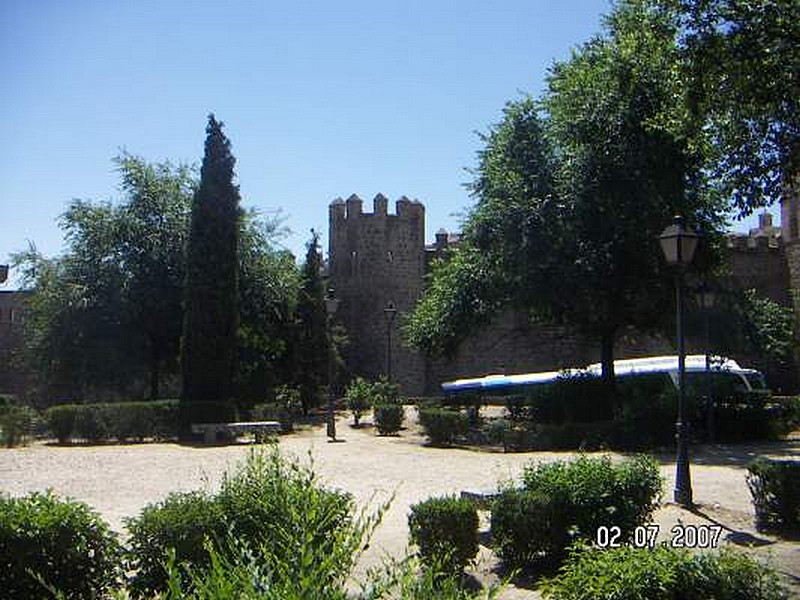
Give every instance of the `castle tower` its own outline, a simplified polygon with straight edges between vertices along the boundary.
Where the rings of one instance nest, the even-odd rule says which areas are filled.
[[[387,373],[387,319],[384,310],[390,303],[398,310],[391,326],[391,362],[392,380],[401,385],[402,394],[419,396],[424,390],[424,363],[422,357],[402,344],[400,329],[403,319],[413,308],[422,293],[424,277],[424,206],[403,196],[397,201],[395,214],[388,213],[388,199],[380,193],[373,199],[373,213],[363,212],[363,200],[353,193],[346,201],[337,198],[329,205],[329,272],[336,295],[341,301],[338,316],[346,327],[350,342],[346,357],[349,367],[357,374],[373,379]]]

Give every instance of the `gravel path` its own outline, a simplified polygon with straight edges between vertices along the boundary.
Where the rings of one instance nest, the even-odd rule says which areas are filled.
[[[410,505],[433,495],[494,490],[498,482],[519,477],[524,466],[532,461],[547,461],[568,457],[571,453],[546,452],[511,454],[425,447],[418,431],[412,427],[397,437],[377,438],[371,428],[353,429],[344,417],[339,418],[337,431],[344,442],[327,443],[324,428],[315,428],[280,438],[280,449],[308,461],[309,454],[323,483],[352,493],[360,506],[374,506],[394,495],[394,499],[359,566],[358,572],[381,561],[385,553],[400,557],[406,552],[407,534],[406,518]],[[221,447],[196,447],[173,444],[147,444],[61,447],[38,443],[27,447],[0,450],[0,491],[13,495],[51,488],[57,493],[79,499],[94,507],[116,530],[124,533],[124,518],[136,515],[146,504],[160,500],[170,492],[200,489],[216,490],[223,473],[245,457],[252,445],[240,444]],[[796,582],[800,580],[800,544],[781,541],[756,533],[752,526],[753,512],[744,476],[746,463],[756,455],[800,458],[800,438],[786,442],[748,446],[718,446],[697,448],[693,452],[692,474],[696,501],[701,505],[702,517],[666,502],[656,515],[663,538],[678,521],[686,523],[708,523],[715,520],[729,529],[735,539],[764,540],[758,554],[771,554],[773,563]],[[482,548],[477,571],[483,581],[493,580],[496,561],[489,550]],[[665,478],[665,499],[669,499],[674,482],[674,464],[670,456],[662,456],[662,473]],[[503,598],[536,598],[536,593],[511,587],[504,593]]]

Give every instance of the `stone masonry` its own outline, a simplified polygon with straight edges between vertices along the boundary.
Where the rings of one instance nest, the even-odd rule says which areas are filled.
[[[329,270],[333,286],[341,302],[339,317],[348,331],[350,343],[346,358],[348,365],[354,373],[373,379],[387,373],[387,325],[384,309],[392,302],[398,310],[391,334],[392,375],[406,395],[437,394],[442,381],[502,372],[510,373],[551,370],[599,361],[599,344],[567,326],[531,323],[526,314],[511,309],[499,314],[491,324],[473,333],[452,357],[428,359],[402,344],[399,325],[421,296],[431,261],[459,240],[458,236],[439,229],[434,243],[426,246],[424,236],[425,206],[404,196],[397,201],[395,214],[388,214],[388,199],[379,193],[373,200],[373,212],[364,212],[362,199],[353,194],[345,201],[336,198],[329,206]],[[791,290],[800,286],[800,231],[791,236],[772,224],[771,215],[763,214],[757,227],[747,235],[729,235],[726,246],[726,259],[731,268],[730,283],[737,288],[754,288],[761,294],[788,306],[792,300]],[[615,346],[616,356],[628,358],[675,352],[669,341],[630,330],[621,335]],[[782,222],[800,222],[800,200],[796,197],[784,204]],[[689,351],[703,351],[690,337]]]

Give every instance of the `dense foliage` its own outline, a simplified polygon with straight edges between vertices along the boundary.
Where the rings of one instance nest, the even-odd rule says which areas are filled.
[[[795,534],[800,533],[800,461],[782,461],[760,458],[748,464],[747,482],[751,495],[756,517],[756,526],[761,530],[775,530]]]
[[[353,415],[354,425],[358,428],[361,416],[371,408],[373,400],[372,393],[373,385],[361,377],[357,377],[354,381],[351,382],[346,391],[345,396],[347,407]]]
[[[593,540],[599,526],[620,527],[622,540],[631,539],[636,527],[645,524],[651,517],[659,501],[662,483],[657,464],[651,458],[639,457],[614,465],[609,457],[595,459],[583,456],[571,462],[558,462],[535,465],[526,468],[521,489],[510,488],[503,491],[492,507],[491,528],[497,554],[510,566],[523,569],[551,568],[557,565],[566,557],[568,548],[579,540]]]
[[[633,600],[672,600],[678,598],[705,598],[717,600],[785,600],[786,591],[775,571],[741,552],[729,549],[714,553],[694,553],[661,545],[654,549],[623,547],[609,550],[585,549],[572,554],[557,577],[544,584],[543,597],[554,600],[594,600],[598,599]]]
[[[478,550],[478,530],[479,522],[476,506],[471,501],[451,496],[430,498],[422,502],[412,505],[408,520],[410,539],[418,548],[421,560],[429,567],[437,567],[446,571],[457,572],[462,570],[476,557]]]
[[[402,404],[396,402],[392,403],[384,402],[374,406],[373,411],[373,419],[375,427],[380,435],[391,435],[397,433],[402,427],[405,415],[404,408]]]
[[[3,598],[10,600],[27,600],[52,597],[48,589],[60,590],[67,599],[103,599],[109,588],[115,584],[120,574],[120,548],[116,537],[102,520],[85,504],[59,498],[49,492],[44,494],[36,493],[20,498],[0,497],[0,586]]]
[[[467,431],[468,427],[467,415],[461,411],[435,407],[418,408],[420,423],[431,445],[436,446],[449,446],[460,436],[464,435]]]
[[[184,317],[181,346],[182,389],[181,394],[182,403],[189,407],[195,402],[226,401],[232,397],[236,354],[236,337],[239,314],[238,240],[240,215],[238,186],[233,184],[235,160],[231,152],[230,143],[222,130],[222,124],[210,114],[206,131],[205,151],[198,188],[194,194],[186,254],[186,269],[184,287]]]
[[[162,401],[80,404],[67,404],[50,407],[45,413],[45,420],[51,434],[62,444],[66,444],[77,438],[93,443],[114,439],[121,442],[133,440],[141,441],[147,438],[163,439],[176,437],[178,433],[178,400],[163,400]]]
[[[31,395],[45,405],[53,398],[91,400],[126,399],[178,394],[177,369],[183,311],[184,248],[188,233],[192,191],[198,185],[191,169],[166,163],[154,164],[124,153],[115,159],[121,179],[122,200],[115,204],[74,200],[60,220],[67,242],[66,254],[47,260],[33,247],[12,257],[23,276],[23,286],[35,292],[28,297],[24,326],[26,363],[37,375],[38,390]],[[237,395],[246,402],[263,399],[270,387],[295,376],[291,362],[291,326],[299,279],[292,254],[275,249],[275,242],[283,232],[278,219],[264,220],[251,211],[239,218],[239,295],[238,360],[235,381]]]
[[[174,494],[162,502],[147,507],[140,516],[126,523],[131,534],[130,561],[137,570],[131,585],[138,593],[149,593],[167,588],[168,574],[164,567],[171,551],[173,560],[188,565],[197,573],[213,565],[208,543],[218,550],[224,550],[230,541],[239,541],[259,550],[260,569],[278,571],[289,580],[294,577],[317,590],[328,590],[340,585],[350,571],[363,539],[375,524],[375,517],[355,518],[352,500],[347,494],[322,488],[312,470],[282,457],[276,449],[270,453],[254,452],[231,474],[226,474],[219,492],[212,496],[204,493]]]
[[[723,222],[724,207],[704,177],[704,158],[689,141],[689,126],[680,132],[663,122],[680,116],[684,108],[679,75],[678,22],[669,12],[655,9],[640,1],[620,2],[606,21],[605,32],[573,52],[571,59],[554,65],[541,103],[529,98],[507,104],[503,120],[484,137],[472,189],[476,202],[465,223],[464,239],[446,264],[435,266],[431,283],[406,328],[407,338],[425,351],[452,351],[465,336],[504,306],[523,307],[541,319],[567,321],[599,340],[605,379],[610,380],[614,341],[619,331],[628,324],[651,330],[664,326],[672,300],[672,284],[663,267],[657,236],[676,214],[684,214],[692,226],[714,241]],[[706,269],[713,263],[715,243],[705,245],[701,266]]]

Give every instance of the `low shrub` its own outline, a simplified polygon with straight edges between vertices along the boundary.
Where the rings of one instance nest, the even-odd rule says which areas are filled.
[[[130,535],[127,552],[128,566],[136,571],[130,581],[131,590],[139,597],[145,597],[165,588],[168,576],[164,566],[170,550],[178,562],[199,566],[208,565],[209,556],[204,547],[204,539],[216,540],[225,534],[227,527],[221,505],[212,497],[202,492],[172,493],[163,501],[146,506],[137,517],[127,519],[125,523]]]
[[[546,569],[555,566],[562,560],[571,541],[569,522],[568,507],[566,503],[543,492],[520,489],[506,489],[492,502],[491,515],[491,532],[495,552],[505,564],[513,568]]]
[[[390,435],[396,433],[401,429],[404,418],[404,408],[402,404],[392,403],[383,403],[375,406],[373,410],[373,417],[374,423],[380,435]]]
[[[0,443],[10,448],[26,441],[33,433],[34,427],[38,417],[37,412],[30,407],[22,405],[12,405],[4,407],[0,410]]]
[[[636,527],[646,523],[657,506],[661,492],[662,482],[656,462],[648,457],[639,457],[614,465],[609,457],[593,458],[582,456],[571,462],[557,462],[531,466],[525,469],[522,490],[509,489],[504,491],[492,507],[492,532],[498,553],[510,566],[525,568],[552,567],[565,557],[567,548],[576,541],[593,539],[598,527],[619,527],[622,533],[621,542],[630,539]]]
[[[384,377],[382,377],[372,384],[372,394],[373,404],[400,403],[400,388],[398,384],[390,382]]]
[[[78,405],[70,404],[52,406],[46,411],[45,416],[50,432],[58,439],[59,443],[65,444],[69,443],[72,437],[75,425],[75,421],[78,409]]]
[[[177,436],[177,423],[178,400],[160,400],[154,401],[103,403],[79,405],[71,404],[53,406],[46,411],[45,416],[49,431],[63,444],[69,443],[73,438],[80,438],[93,443],[115,439],[120,441],[135,440],[142,440],[146,438],[169,438]]]
[[[436,567],[449,571],[461,571],[474,559],[478,551],[478,528],[479,524],[477,510],[472,502],[452,496],[431,498],[412,506],[408,520],[411,542],[417,545],[421,559],[428,568]]]
[[[32,494],[21,498],[0,497],[0,588],[3,598],[10,600],[50,597],[45,585],[61,592],[67,598],[91,599],[104,597],[108,589],[114,585],[120,575],[119,568],[120,548],[116,537],[98,515],[83,503],[62,499],[49,492]]]
[[[693,554],[686,550],[660,545],[654,549],[623,547],[607,550],[587,548],[574,552],[562,568],[558,576],[544,583],[542,589],[544,597],[554,600],[586,600],[598,598],[612,598],[616,600],[666,600],[696,598],[735,600],[785,600],[786,592],[775,572],[743,553],[727,549],[716,553]]]
[[[746,479],[751,495],[756,517],[756,525],[759,530],[769,530],[800,533],[800,461],[782,461],[759,458],[749,464]]]
[[[466,415],[459,411],[440,408],[419,408],[419,421],[425,432],[431,445],[438,446],[450,446],[457,437],[466,434],[468,427],[468,423]]]
[[[363,414],[369,410],[372,404],[373,388],[374,386],[361,377],[357,377],[347,388],[345,396],[348,409],[352,412],[355,426],[360,426],[360,419]]]
[[[618,436],[619,424],[614,421],[598,421],[596,422],[573,422],[556,425],[546,425],[532,424],[522,427],[508,427],[503,434],[502,440],[505,451],[516,452],[522,452],[542,450],[555,450],[576,449],[591,450],[602,449],[614,446]]]
[[[109,439],[109,429],[108,418],[105,405],[98,405],[79,405],[75,417],[74,428],[74,432],[77,437],[89,442],[94,443]]]
[[[192,598],[219,598],[212,591],[217,583],[236,582],[237,597],[243,597],[240,576],[246,575],[250,583],[273,582],[263,598],[346,598],[328,593],[338,590],[344,595],[344,583],[367,539],[379,521],[386,505],[373,515],[353,515],[353,502],[349,495],[321,487],[311,468],[283,458],[276,448],[269,452],[255,451],[231,474],[225,474],[219,493],[213,497],[198,493],[173,495],[163,503],[145,509],[140,518],[128,521],[132,536],[130,567],[139,569],[133,580],[133,590],[140,596],[168,590],[166,597],[182,598],[187,596],[171,594],[176,590],[193,590]],[[172,567],[163,568],[169,560]]]

